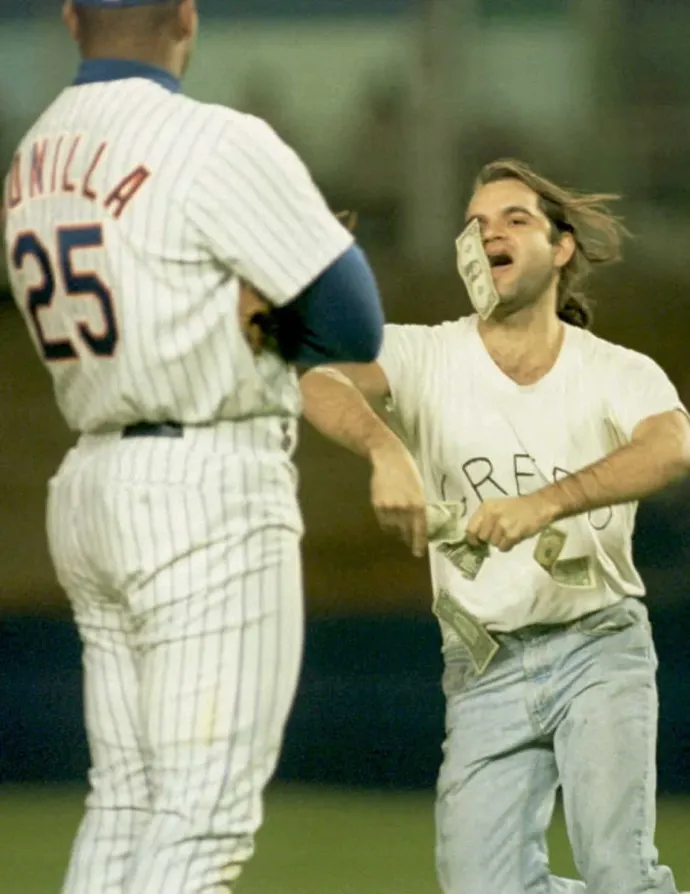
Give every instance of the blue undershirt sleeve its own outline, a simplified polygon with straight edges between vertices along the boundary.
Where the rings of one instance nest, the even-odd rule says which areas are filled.
[[[353,245],[291,302],[274,310],[283,356],[292,362],[307,367],[336,362],[371,362],[375,360],[382,344],[384,316],[377,284],[365,254],[359,246]]]

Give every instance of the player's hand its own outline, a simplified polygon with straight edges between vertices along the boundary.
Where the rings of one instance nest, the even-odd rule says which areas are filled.
[[[556,509],[538,492],[528,495],[514,498],[505,498],[485,501],[477,509],[467,525],[466,534],[468,540],[472,545],[491,544],[505,553],[521,542],[535,535],[554,521]]]
[[[270,328],[270,321],[272,308],[269,302],[247,283],[241,280],[238,307],[238,313],[240,329],[253,353],[257,355],[263,350],[266,344],[267,334]]]
[[[371,489],[372,504],[378,521],[383,530],[401,537],[416,557],[424,557],[427,547],[426,502],[421,478],[413,459],[401,441],[392,432],[382,444],[372,450],[371,457],[372,466]]]

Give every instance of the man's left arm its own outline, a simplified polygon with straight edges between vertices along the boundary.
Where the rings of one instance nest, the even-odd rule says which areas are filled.
[[[690,473],[690,420],[683,410],[678,409],[647,417],[635,426],[630,442],[602,459],[561,480],[542,489],[532,496],[539,498],[547,515],[553,522],[603,507],[638,501],[666,487]]]
[[[573,474],[528,495],[490,500],[482,503],[468,523],[467,536],[470,544],[488,543],[504,552],[539,532],[552,523],[602,507],[637,501],[664,488],[690,472],[690,420],[683,410],[677,409],[646,417],[634,427],[629,442],[602,459]]]
[[[489,543],[503,551],[536,534],[552,523],[603,507],[636,502],[666,487],[690,473],[690,418],[675,388],[659,365],[648,357],[627,350],[622,358],[618,355],[609,379],[613,384],[608,404],[608,419],[616,429],[624,445],[573,474],[528,495],[487,501],[480,506],[468,523],[467,534],[470,544]]]

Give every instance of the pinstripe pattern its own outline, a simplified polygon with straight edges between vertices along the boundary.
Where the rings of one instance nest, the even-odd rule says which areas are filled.
[[[253,851],[254,834],[262,821],[262,791],[273,774],[298,677],[303,639],[300,543],[302,530],[292,455],[296,441],[299,392],[294,371],[274,355],[253,356],[240,332],[237,313],[238,276],[246,277],[278,305],[288,302],[352,244],[352,237],[332,215],[299,158],[260,120],[184,98],[140,77],[67,88],[36,124],[17,150],[19,176],[6,184],[6,235],[12,291],[52,378],[61,415],[80,437],[50,482],[47,514],[48,542],[58,578],[69,597],[83,643],[86,723],[91,752],[90,790],[62,894],[212,894],[226,892]],[[182,438],[121,438],[121,428],[132,423],[167,419],[185,424]],[[144,165],[150,174],[122,211],[117,184]],[[31,197],[31,151],[45,145],[44,193]],[[40,246],[45,249],[55,290],[35,295],[42,278]],[[103,236],[103,245],[64,242],[64,229]],[[92,346],[111,332],[120,338],[110,357]],[[56,358],[55,344],[72,346],[75,356]],[[106,328],[108,301],[112,302],[116,327]],[[20,244],[23,264],[13,262],[13,246]]]
[[[183,439],[120,440],[116,435],[83,437],[51,482],[48,512],[49,541],[59,580],[70,596],[84,644],[87,718],[93,765],[86,816],[76,842],[64,894],[179,894],[224,892],[253,852],[253,837],[262,819],[261,795],[274,770],[299,671],[303,633],[299,542],[303,529],[295,498],[295,475],[287,457],[266,447],[282,433],[276,419],[192,431]]]
[[[41,322],[49,338],[69,337],[79,352],[79,362],[50,363],[58,404],[70,427],[80,432],[108,430],[142,420],[171,418],[193,424],[263,413],[297,414],[300,395],[294,372],[273,355],[255,360],[240,333],[236,314],[238,275],[247,278],[277,304],[287,303],[353,243],[353,237],[330,212],[304,165],[263,121],[225,108],[199,103],[145,80],[134,79],[67,88],[24,138],[18,150],[23,201],[8,213],[6,241],[9,251],[19,232],[35,231],[59,267],[54,247],[56,226],[100,223],[104,232],[104,250],[75,250],[75,267],[95,271],[112,292],[121,339],[114,358],[96,358],[79,343],[77,323],[86,319],[96,331],[104,325],[97,303],[89,297],[69,298],[59,275],[53,306],[41,310]],[[152,173],[118,220],[103,204],[110,191],[141,164]],[[52,172],[57,157],[56,189],[29,200],[29,175],[32,147],[47,140],[45,170]],[[8,264],[13,294],[29,323],[26,290],[37,281],[36,265],[28,261],[21,272]],[[71,194],[61,191],[65,163],[76,136],[81,136],[69,174],[77,188]],[[103,143],[107,145],[89,183],[98,200],[82,197],[83,179]]]

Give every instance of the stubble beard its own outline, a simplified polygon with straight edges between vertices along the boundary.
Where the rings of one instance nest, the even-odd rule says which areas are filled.
[[[494,312],[495,318],[499,320],[506,319],[519,312],[537,306],[542,300],[552,284],[554,275],[553,267],[530,275],[523,275],[517,279],[515,283],[511,284],[507,293],[502,294],[499,287],[499,295],[500,301]]]

